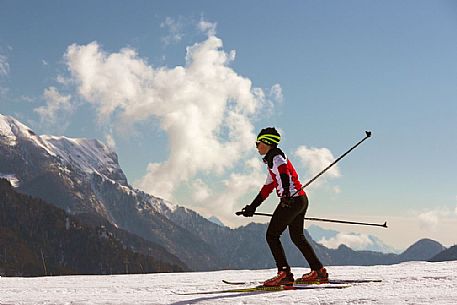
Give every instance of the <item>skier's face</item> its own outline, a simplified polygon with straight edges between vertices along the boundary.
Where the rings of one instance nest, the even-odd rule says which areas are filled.
[[[257,143],[256,141],[256,146],[258,151],[260,155],[265,155],[270,149],[272,147],[260,141],[258,141]]]

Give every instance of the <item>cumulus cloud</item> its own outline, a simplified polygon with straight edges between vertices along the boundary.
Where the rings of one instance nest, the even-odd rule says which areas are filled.
[[[73,110],[74,108],[71,102],[71,95],[63,95],[54,87],[50,87],[45,89],[43,93],[43,97],[46,102],[46,105],[33,109],[40,117],[42,123],[49,126],[60,126],[60,128],[65,128],[66,124],[65,119]]]
[[[255,137],[252,121],[267,100],[263,90],[253,87],[250,80],[237,74],[229,65],[235,58],[235,52],[226,53],[222,49],[222,40],[215,36],[209,35],[207,39],[187,48],[186,65],[171,68],[163,67],[152,67],[131,48],[125,48],[116,53],[106,53],[96,41],[86,45],[74,44],[68,47],[65,57],[72,82],[76,85],[79,95],[96,109],[99,122],[107,125],[118,126],[116,132],[145,120],[158,120],[161,129],[168,135],[170,153],[168,159],[161,163],[153,162],[148,165],[146,175],[136,182],[136,186],[154,195],[172,199],[174,190],[182,183],[189,182],[200,173],[206,175],[222,175],[235,166],[237,162],[253,151],[252,147]],[[203,201],[206,195],[204,184],[197,181],[194,185],[198,191],[195,196]],[[238,177],[233,176],[228,180],[249,179],[242,175]]]
[[[366,249],[370,246],[373,245],[373,241],[369,237],[368,235],[364,234],[356,234],[338,233],[336,236],[328,239],[324,238],[318,242],[328,248],[336,249],[343,244],[349,247],[354,250],[361,250]]]
[[[301,164],[306,168],[308,177],[313,177],[316,175],[333,162],[335,159],[333,155],[329,149],[325,148],[309,148],[305,146],[300,146],[295,152],[295,154],[301,162]],[[322,182],[329,178],[337,178],[341,176],[338,166],[335,165],[327,171],[315,184],[316,185],[322,184]],[[339,193],[341,190],[339,188],[334,191]]]

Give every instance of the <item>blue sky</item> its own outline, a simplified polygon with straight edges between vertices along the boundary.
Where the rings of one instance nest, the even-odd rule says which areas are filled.
[[[435,238],[448,246],[457,243],[454,231],[457,224],[457,102],[457,4],[453,1],[233,1],[225,3],[212,1],[8,1],[0,0],[0,113],[16,117],[39,133],[99,139],[113,146],[131,183],[145,190],[196,210],[207,216],[215,215],[231,226],[245,224],[246,220],[231,215],[254,197],[263,182],[265,172],[249,139],[265,126],[277,126],[283,133],[282,147],[295,164],[304,182],[313,175],[312,169],[323,167],[362,138],[365,130],[372,130],[374,137],[338,164],[337,170],[324,177],[309,192],[311,203],[308,216],[387,222],[392,226],[387,230],[334,226],[328,227],[376,235],[397,248],[405,247],[421,237]],[[277,202],[273,197],[258,210],[271,212]],[[217,77],[200,78],[198,73]],[[206,62],[212,53],[214,61]]]

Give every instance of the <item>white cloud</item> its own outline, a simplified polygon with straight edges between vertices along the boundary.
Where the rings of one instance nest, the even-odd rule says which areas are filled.
[[[273,85],[270,91],[270,96],[273,100],[274,101],[279,104],[283,103],[283,99],[282,87],[279,85],[281,84],[277,84]]]
[[[71,95],[61,95],[55,87],[50,87],[45,89],[43,93],[43,97],[46,102],[46,106],[42,106],[34,109],[35,112],[39,115],[41,119],[41,123],[51,126],[60,126],[60,128],[65,128],[67,123],[66,124],[66,119],[67,115],[73,111],[73,107],[71,103]]]
[[[245,198],[246,194],[254,192],[256,194],[260,189],[264,182],[267,173],[262,162],[259,158],[250,158],[244,162],[244,173],[232,173],[228,178],[223,181],[224,187],[222,190],[207,200],[200,210],[207,215],[214,215],[214,211],[217,210],[218,216],[226,225],[232,225],[241,219],[234,219],[234,213],[242,208],[246,205],[251,203],[254,198],[247,198],[247,203]]]
[[[204,183],[201,179],[196,179],[196,180],[192,182],[192,197],[193,201],[198,203],[203,201],[209,198],[210,194],[210,190],[208,185]]]
[[[373,244],[373,242],[368,235],[364,234],[354,234],[338,233],[336,236],[329,239],[324,238],[317,242],[328,248],[336,249],[343,244],[349,247],[354,250],[362,250],[367,248]]]
[[[447,207],[439,207],[432,210],[425,211],[417,213],[417,217],[419,226],[422,230],[429,231],[434,231],[438,230],[440,224],[443,220],[448,219],[452,219],[457,213],[457,206],[454,211]]]
[[[116,143],[113,135],[111,134],[113,133],[109,133],[105,135],[105,142],[108,147],[113,150],[116,148]]]
[[[165,28],[168,32],[168,34],[162,38],[162,41],[167,45],[174,43],[177,43],[181,41],[184,35],[183,30],[184,26],[182,20],[180,19],[177,20],[170,17],[166,17],[166,18],[160,25],[161,28]]]
[[[430,211],[426,212],[423,212],[418,215],[419,225],[421,229],[428,231],[432,230],[432,231],[436,229],[436,228],[439,223],[439,216],[440,212],[438,211]]]
[[[4,55],[0,54],[0,77],[6,77],[9,73],[10,69],[8,61],[8,58]]]
[[[96,109],[100,123],[115,126],[114,132],[119,132],[121,128],[127,128],[143,120],[158,120],[161,129],[168,134],[170,153],[168,159],[161,163],[149,163],[146,176],[135,183],[138,187],[154,195],[171,199],[174,191],[181,183],[189,182],[201,172],[206,176],[216,176],[224,174],[235,166],[237,162],[254,151],[253,144],[255,137],[252,121],[267,100],[262,90],[253,87],[250,80],[237,74],[228,64],[234,59],[235,52],[226,53],[222,49],[222,41],[214,36],[209,36],[207,40],[187,48],[186,65],[172,68],[162,67],[155,68],[139,57],[135,50],[126,48],[117,53],[108,54],[95,42],[85,45],[72,45],[68,47],[65,57],[72,80],[81,96]],[[233,176],[229,180],[245,179],[244,175]],[[203,198],[205,193],[201,192],[197,197]]]
[[[197,25],[198,29],[201,31],[205,33],[209,36],[214,36],[216,35],[216,31],[217,23],[214,23],[206,21],[202,19],[201,19]]]
[[[307,176],[313,177],[331,164],[335,159],[332,154],[330,150],[326,148],[309,148],[305,146],[301,146],[295,151],[295,155],[300,159],[302,165],[306,168],[307,172]],[[326,179],[331,178],[337,178],[341,176],[338,166],[336,164],[331,168],[325,172],[324,176],[320,176],[319,181],[315,181],[314,185],[319,185],[323,183]],[[335,192],[339,192],[342,190],[338,188]]]

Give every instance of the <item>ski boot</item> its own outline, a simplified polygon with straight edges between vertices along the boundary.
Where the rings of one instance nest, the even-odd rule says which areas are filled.
[[[291,285],[295,284],[294,283],[293,273],[285,271],[279,271],[276,276],[270,279],[266,280],[263,284],[263,286],[268,287],[272,287],[286,285],[286,286]]]
[[[328,274],[326,268],[322,267],[321,269],[317,270],[313,270],[310,272],[305,274],[300,278],[296,279],[294,283],[297,284],[321,284],[328,283]]]

